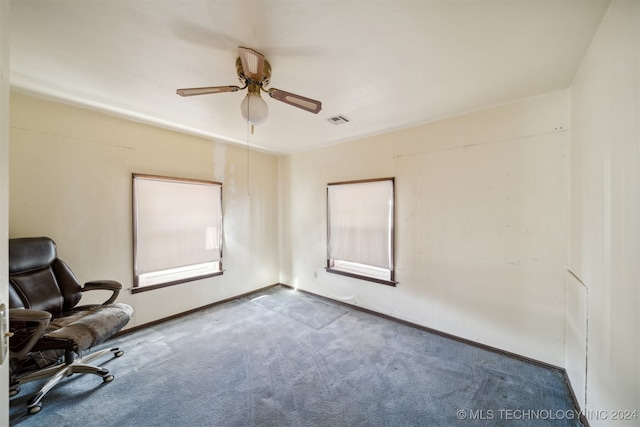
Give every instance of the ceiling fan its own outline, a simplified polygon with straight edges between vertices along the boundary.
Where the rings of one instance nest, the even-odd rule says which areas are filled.
[[[246,121],[253,125],[261,125],[268,117],[268,107],[260,95],[261,90],[267,93],[274,99],[316,114],[321,110],[322,106],[320,101],[315,100],[274,88],[267,89],[271,75],[271,66],[260,52],[244,47],[238,47],[239,57],[236,61],[236,69],[238,78],[243,86],[222,86],[178,89],[176,93],[182,97],[227,92],[235,92],[247,88],[248,92],[241,104],[241,114]]]

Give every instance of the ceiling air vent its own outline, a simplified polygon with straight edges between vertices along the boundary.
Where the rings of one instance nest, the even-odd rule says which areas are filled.
[[[344,116],[342,115],[337,115],[326,120],[336,125],[338,125],[350,122],[351,121]]]

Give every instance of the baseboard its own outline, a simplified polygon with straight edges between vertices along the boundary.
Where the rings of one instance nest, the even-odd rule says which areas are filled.
[[[553,370],[562,375],[566,385],[570,392],[571,397],[575,406],[580,412],[579,419],[584,427],[590,427],[588,420],[584,416],[577,399],[566,370],[564,368],[535,359],[515,353],[448,333],[398,318],[369,309],[347,303],[343,301],[337,300],[305,290],[295,288],[281,282],[279,285],[296,291],[302,293],[354,309],[386,319],[390,320],[437,335],[489,351],[500,354],[523,361],[527,363],[534,364],[548,369]]]
[[[202,306],[183,312],[139,325],[122,330],[112,338],[120,336],[165,322],[171,320],[178,318],[213,307],[224,303],[243,298],[248,296],[280,285],[278,282],[274,284],[265,286],[258,289],[247,292]]]
[[[561,368],[564,375],[564,380],[569,390],[570,394],[575,406],[580,412],[579,416],[579,420],[584,427],[590,427],[589,420],[584,416],[583,410],[580,406],[569,377],[567,372],[565,369]]]

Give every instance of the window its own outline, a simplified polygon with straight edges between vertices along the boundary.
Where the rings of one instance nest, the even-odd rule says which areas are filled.
[[[222,274],[222,184],[214,182],[137,174],[133,174],[134,293],[145,290]]]
[[[327,224],[328,228],[327,263],[327,271],[329,272],[395,286],[394,273],[394,178],[378,179],[327,184]]]

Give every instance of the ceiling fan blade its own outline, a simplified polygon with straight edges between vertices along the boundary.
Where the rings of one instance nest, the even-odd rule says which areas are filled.
[[[238,50],[242,65],[245,77],[256,82],[261,82],[263,77],[264,57],[262,54],[251,49],[243,47],[238,47]]]
[[[175,92],[179,95],[184,97],[189,96],[220,93],[227,92],[233,92],[237,91],[241,88],[237,86],[219,86],[217,87],[211,87],[191,88],[187,88],[179,89]]]
[[[320,101],[315,100],[277,89],[276,88],[272,88],[267,91],[271,97],[275,99],[294,106],[310,112],[316,114],[322,109],[322,105]]]

